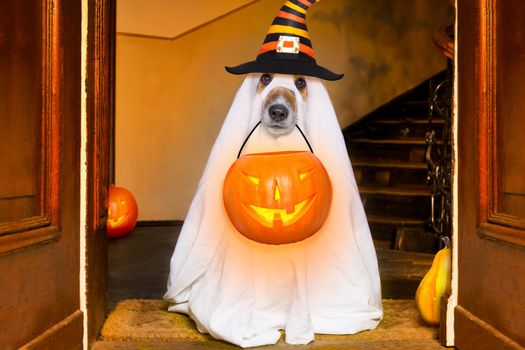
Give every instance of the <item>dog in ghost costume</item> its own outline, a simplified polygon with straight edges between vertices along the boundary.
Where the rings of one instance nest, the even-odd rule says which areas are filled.
[[[277,343],[284,329],[286,342],[292,344],[306,344],[314,340],[314,334],[351,334],[375,328],[382,317],[380,284],[376,254],[344,141],[330,98],[320,79],[335,80],[343,77],[317,65],[305,25],[306,11],[316,0],[288,0],[280,10],[269,31],[257,60],[226,70],[235,74],[248,74],[236,95],[212,150],[187,216],[171,260],[166,299],[170,301],[169,311],[188,314],[195,322],[199,331],[243,347],[250,347]],[[277,245],[260,243],[249,239],[239,232],[229,219],[223,200],[223,186],[228,170],[237,159],[239,150],[244,154],[287,151],[310,151],[310,147],[327,171],[333,190],[331,205],[326,221],[314,235],[294,243]]]

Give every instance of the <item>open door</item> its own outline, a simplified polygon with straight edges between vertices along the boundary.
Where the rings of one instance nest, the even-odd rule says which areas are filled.
[[[79,293],[80,170],[81,60],[81,2],[60,0],[1,0],[0,5],[0,349],[7,350],[23,347],[30,349],[82,349],[83,314],[80,310]]]
[[[459,228],[459,278],[458,305],[455,311],[455,346],[461,350],[525,349],[525,149],[523,144],[525,123],[525,1],[467,0],[458,2],[458,102]]]

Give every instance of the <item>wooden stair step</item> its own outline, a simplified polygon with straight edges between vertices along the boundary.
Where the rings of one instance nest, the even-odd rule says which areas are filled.
[[[362,168],[366,167],[371,168],[394,169],[419,170],[427,170],[427,164],[425,163],[406,162],[398,161],[382,161],[358,160],[352,162],[353,167]]]
[[[421,280],[428,271],[432,264],[434,254],[430,254],[378,248],[376,249],[380,272],[382,280],[384,279],[395,280]]]
[[[421,100],[417,99],[419,100],[406,100],[398,101],[396,104],[397,106],[402,107],[407,107],[418,108],[416,107],[423,108],[428,108],[429,104],[430,103],[426,100]]]
[[[427,219],[430,215],[430,195],[414,197],[415,196],[391,196],[383,194],[375,195],[371,195],[361,194],[367,215],[387,216],[394,217],[414,218]]]
[[[413,218],[396,217],[377,215],[367,215],[367,218],[370,225],[379,225],[396,227],[419,226],[425,226],[425,221],[421,219]]]
[[[426,146],[425,140],[421,138],[398,138],[384,139],[362,138],[357,138],[348,140],[349,143],[354,144],[359,144],[376,145],[383,146],[381,145],[389,146],[393,145],[404,146]],[[436,144],[443,144],[443,141],[437,141]]]
[[[389,249],[377,249],[377,255],[379,260],[386,260],[395,262],[404,261],[411,261],[415,263],[413,264],[420,265],[422,264],[427,265],[431,265],[434,255],[435,254],[431,254],[416,252],[411,252]]]
[[[380,273],[382,294],[384,298],[398,299],[399,298],[414,298],[418,286],[420,282],[431,267],[434,255],[430,254],[408,252],[388,249],[376,249],[378,258],[379,272]]]
[[[356,138],[387,139],[399,139],[403,140],[408,139],[417,139],[424,140],[429,130],[429,125],[427,119],[415,120],[409,120],[402,118],[398,119],[387,119],[371,120],[361,129],[368,131],[365,133],[359,133],[355,132],[349,133],[347,135],[349,139]],[[443,129],[445,125],[443,120],[432,124],[432,129],[436,134],[436,139],[441,140],[443,133]]]
[[[354,144],[356,145],[351,145],[347,148],[351,160],[375,161],[384,162],[402,162],[425,163],[425,153],[426,147],[424,146],[411,147],[403,146],[393,146],[381,147],[381,145],[361,144]]]
[[[430,189],[426,188],[419,187],[415,188],[403,188],[381,187],[376,187],[360,186],[359,189],[360,194],[365,195],[381,196],[404,197],[426,197],[430,196]]]
[[[405,118],[404,119],[400,118],[395,119],[381,118],[377,118],[379,119],[374,119],[369,121],[368,123],[375,124],[400,125],[398,124],[413,124],[424,125],[428,124],[428,119]],[[435,125],[441,125],[445,124],[445,120],[441,118],[442,119],[437,119],[432,118],[432,124]]]
[[[399,114],[398,113],[427,116],[429,107],[428,101],[422,100],[400,100],[402,101],[397,101],[388,107],[387,111]]]

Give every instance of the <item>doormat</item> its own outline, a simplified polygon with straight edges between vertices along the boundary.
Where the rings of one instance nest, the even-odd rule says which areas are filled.
[[[136,300],[132,299],[123,301],[111,312],[103,327],[100,341],[125,341],[129,342],[150,341],[160,341],[164,342],[182,341],[203,342],[213,340],[210,336],[199,333],[193,321],[185,315],[167,312],[168,302],[161,300]],[[413,300],[383,300],[384,317],[376,330],[366,331],[353,335],[326,335],[320,334],[316,335],[316,341],[345,342],[360,341],[380,341],[384,342],[393,341],[427,341],[438,346],[438,328],[430,327],[424,324],[417,311]]]

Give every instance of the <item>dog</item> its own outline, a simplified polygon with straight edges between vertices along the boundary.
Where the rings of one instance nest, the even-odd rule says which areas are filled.
[[[308,92],[307,82],[304,76],[282,76],[286,79],[293,79],[293,83],[297,90],[296,92],[287,87],[280,86],[276,86],[266,91],[274,79],[275,75],[266,73],[260,76],[257,88],[257,94],[264,94],[261,105],[260,118],[262,125],[273,135],[277,137],[291,133],[298,121],[300,111],[304,110],[304,106],[307,102]]]
[[[273,74],[250,72],[237,92],[212,150],[182,229],[170,263],[170,273],[165,297],[170,303],[168,311],[186,313],[195,321],[199,331],[242,347],[250,347],[274,344],[282,337],[281,330],[285,330],[285,341],[290,344],[307,344],[315,339],[314,333],[337,334],[351,334],[376,327],[382,316],[380,284],[376,257],[368,225],[337,118],[327,91],[319,78],[307,75]],[[316,235],[290,244],[263,244],[241,235],[229,219],[222,201],[226,174],[239,155],[294,151],[306,151],[307,146],[322,163],[331,180],[333,197],[328,217]],[[261,180],[259,169],[253,167],[253,172],[245,172],[238,184],[251,186]],[[297,190],[310,193],[314,188],[308,177],[302,178],[298,172]],[[269,189],[277,202],[285,192]]]

